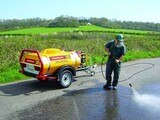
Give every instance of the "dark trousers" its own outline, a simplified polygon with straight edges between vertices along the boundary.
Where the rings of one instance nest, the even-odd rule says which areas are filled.
[[[112,86],[116,86],[118,83],[119,76],[120,74],[121,66],[121,62],[117,63],[116,63],[114,58],[109,58],[106,64],[106,75],[107,85],[110,86],[111,86],[112,78],[112,71],[114,73]]]

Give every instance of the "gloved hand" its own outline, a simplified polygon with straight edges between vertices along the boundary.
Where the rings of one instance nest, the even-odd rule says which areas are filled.
[[[120,61],[121,60],[115,59],[116,63],[119,63]]]
[[[104,56],[111,56],[111,53],[109,51],[108,54],[104,54]]]

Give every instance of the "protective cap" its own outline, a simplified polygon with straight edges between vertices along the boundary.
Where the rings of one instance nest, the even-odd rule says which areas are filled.
[[[119,42],[123,42],[124,40],[124,38],[122,34],[118,34],[117,36],[116,34],[116,38]]]

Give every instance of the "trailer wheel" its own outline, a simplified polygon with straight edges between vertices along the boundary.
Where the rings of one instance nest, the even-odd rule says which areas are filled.
[[[66,88],[70,86],[73,80],[73,76],[71,72],[72,71],[66,70],[62,71],[64,72],[59,73],[59,78],[60,86],[64,88]]]

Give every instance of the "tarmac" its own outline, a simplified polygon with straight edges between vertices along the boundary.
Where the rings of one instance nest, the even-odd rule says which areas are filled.
[[[160,69],[160,58],[155,58],[153,59],[148,59],[135,61],[124,63],[122,68],[123,72],[121,70],[121,75],[118,86],[117,90],[104,90],[103,87],[105,81],[99,71],[99,67],[95,69],[96,75],[92,77],[80,77],[75,80],[69,88],[63,89],[57,89],[56,86],[53,90],[50,85],[51,81],[44,86],[38,87],[30,90],[28,97],[38,101],[28,107],[23,107],[20,109],[10,112],[9,116],[5,117],[5,119],[10,120],[37,120],[35,119],[42,120],[102,120],[160,120],[160,77],[159,73]],[[28,81],[32,83],[23,83],[23,85],[27,85],[27,87],[35,86],[40,85],[34,82]],[[0,89],[1,93],[5,94],[11,94],[13,97],[13,93],[5,91],[3,85]],[[35,92],[37,88],[41,92],[36,95],[30,94]],[[150,67],[152,67],[140,73],[136,72],[138,72]],[[25,102],[24,98],[26,98],[24,94],[22,100],[18,100],[24,102]],[[47,93],[51,97],[45,98]],[[129,85],[130,82],[133,87],[132,89]],[[154,67],[150,64],[145,63],[150,63],[154,64]],[[19,95],[14,94],[16,97],[22,94],[17,94]],[[49,87],[49,89],[45,90],[43,89]],[[124,79],[131,77],[131,78],[126,80]],[[138,73],[134,76],[131,75]],[[42,93],[42,88],[44,91]],[[38,98],[42,100],[37,100]],[[26,99],[27,103],[28,99]],[[6,87],[10,86],[5,86]]]

